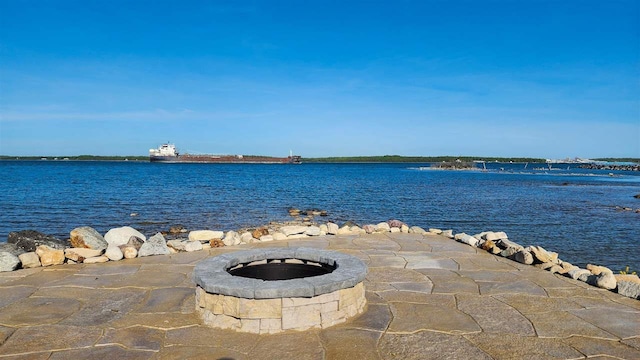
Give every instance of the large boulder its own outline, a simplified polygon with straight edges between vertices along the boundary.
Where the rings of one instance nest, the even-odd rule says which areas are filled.
[[[539,263],[543,263],[554,262],[557,260],[558,255],[557,253],[549,252],[540,246],[529,246],[527,249],[533,256],[535,260]]]
[[[596,276],[596,286],[597,286],[604,289],[611,290],[615,289],[617,286],[617,281],[613,273],[604,271],[597,275]]]
[[[223,231],[201,230],[190,231],[188,238],[189,240],[194,241],[208,242],[213,239],[221,239],[225,236]]]
[[[617,290],[619,294],[626,296],[631,298],[640,300],[640,283],[629,281],[617,281]]]
[[[255,241],[253,240],[255,239],[251,232],[244,232],[240,235],[241,241],[241,243],[245,244],[249,244]]]
[[[166,241],[164,237],[161,233],[157,233],[157,234],[151,237],[144,242],[140,248],[138,252],[138,256],[141,257],[157,255],[166,255],[170,254],[170,250],[167,246]]]
[[[530,251],[525,250],[521,250],[516,253],[512,256],[513,260],[517,261],[517,262],[529,265],[533,264],[534,260],[533,256]]]
[[[13,255],[18,256],[22,254],[27,252],[23,249],[15,245],[17,244],[9,243],[0,243],[0,252],[7,252],[12,254]]]
[[[128,243],[131,236],[135,236],[143,240],[146,240],[146,236],[145,236],[137,230],[131,227],[127,226],[122,226],[124,227],[114,228],[109,230],[104,236],[104,240],[111,246],[117,246],[124,245]]]
[[[460,233],[455,235],[455,240],[459,242],[461,242],[474,247],[478,245],[478,241],[480,241],[475,237],[464,233]]]
[[[320,234],[320,228],[316,226],[309,226],[305,232],[306,235],[313,236],[319,236]]]
[[[46,245],[54,249],[63,249],[68,246],[68,242],[57,238],[51,235],[44,234],[34,230],[24,230],[16,232],[10,232],[8,236],[7,242],[13,244],[27,252],[34,252],[37,246],[42,245]]]
[[[199,241],[187,241],[185,245],[185,251],[188,252],[198,251],[203,250],[203,246],[201,242]]]
[[[232,246],[241,244],[241,241],[240,236],[237,232],[233,231],[228,231],[224,237],[223,242],[226,246]]]
[[[286,235],[287,236],[302,234],[306,232],[307,230],[307,226],[304,226],[292,225],[290,226],[284,226],[280,228],[280,231]]]
[[[20,261],[18,257],[8,252],[0,252],[0,272],[6,272],[16,270],[19,266],[21,262]]]
[[[70,240],[72,247],[81,248],[87,248],[97,250],[104,250],[108,247],[108,243],[105,240],[103,236],[94,229],[90,227],[86,226],[84,227],[80,227],[73,229],[70,233]]]

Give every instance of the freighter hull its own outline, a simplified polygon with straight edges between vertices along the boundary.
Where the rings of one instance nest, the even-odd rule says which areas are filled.
[[[292,155],[288,157],[249,156],[237,155],[202,155],[180,154],[176,150],[174,145],[168,144],[164,144],[157,149],[151,149],[149,158],[150,162],[169,163],[225,163],[230,164],[234,163],[241,164],[301,164],[301,157]]]

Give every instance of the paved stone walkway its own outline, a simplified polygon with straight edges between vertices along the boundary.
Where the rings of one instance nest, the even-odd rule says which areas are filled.
[[[566,278],[498,257],[440,236],[388,233],[377,235],[326,237],[255,245],[135,259],[95,265],[68,265],[0,273],[0,359],[82,359],[86,358],[143,359],[541,359],[640,359],[640,302]],[[369,265],[369,272],[365,283],[369,309],[364,314],[345,323],[328,329],[275,335],[255,335],[205,328],[195,314],[195,287],[190,277],[195,264],[206,257],[230,251],[263,246],[304,246],[336,250],[359,257]]]

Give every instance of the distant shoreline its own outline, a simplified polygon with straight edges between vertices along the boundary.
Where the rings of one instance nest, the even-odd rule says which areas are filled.
[[[408,156],[386,155],[384,156],[331,157],[302,158],[304,163],[435,163],[460,161],[465,162],[470,162],[525,163],[546,163],[548,159],[538,158],[481,157],[459,156]],[[149,161],[149,156],[103,156],[91,155],[69,156],[16,156],[0,155],[0,161],[133,161],[137,162],[144,161]],[[595,158],[594,161],[615,162],[640,163],[640,158]]]

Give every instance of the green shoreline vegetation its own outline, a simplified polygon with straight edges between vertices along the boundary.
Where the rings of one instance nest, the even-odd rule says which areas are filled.
[[[547,159],[539,158],[515,157],[511,158],[505,157],[482,157],[460,156],[413,156],[386,155],[382,156],[362,156],[302,158],[304,163],[425,163],[458,162],[470,163],[476,161],[508,163],[545,163]],[[44,160],[53,161],[148,161],[150,157],[137,155],[127,156],[104,156],[90,155],[68,156],[18,156],[0,155],[0,160],[36,160],[40,161]],[[640,163],[640,158],[596,158],[595,161],[624,162]]]

